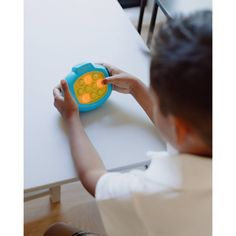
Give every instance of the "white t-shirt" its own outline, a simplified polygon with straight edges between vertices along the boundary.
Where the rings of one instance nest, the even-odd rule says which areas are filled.
[[[107,234],[111,236],[128,236],[132,235],[139,236],[154,236],[158,235],[165,236],[192,236],[201,235],[208,236],[212,235],[212,160],[209,158],[186,154],[169,156],[165,153],[151,153],[152,159],[150,166],[146,171],[135,170],[128,173],[109,173],[101,177],[97,184],[96,193],[97,202],[100,212]],[[125,198],[121,198],[121,196],[129,196]]]
[[[97,184],[96,189],[96,193],[95,195],[97,200],[102,200],[116,198],[127,197],[135,193],[146,193],[165,192],[169,190],[178,189],[181,184],[181,176],[180,161],[178,156],[170,156],[168,152],[148,152],[147,155],[151,157],[151,162],[147,170],[133,170],[129,172],[125,173],[117,172],[113,172],[107,173],[100,178]]]

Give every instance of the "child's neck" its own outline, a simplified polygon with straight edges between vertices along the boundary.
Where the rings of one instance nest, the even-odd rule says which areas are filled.
[[[188,151],[188,153],[196,155],[205,157],[212,158],[212,151],[213,150],[209,149],[205,148],[207,149],[193,149]]]
[[[202,140],[198,139],[199,140],[193,140],[195,141],[191,143],[187,143],[189,144],[184,146],[185,147],[180,148],[180,152],[188,153],[191,154],[206,157],[212,158],[212,147],[208,145],[204,142]]]

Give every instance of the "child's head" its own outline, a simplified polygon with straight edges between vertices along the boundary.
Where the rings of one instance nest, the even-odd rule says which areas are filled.
[[[164,138],[179,150],[179,151],[205,155],[211,155],[212,139],[212,15],[210,11],[201,11],[186,17],[178,17],[168,21],[161,25],[154,45],[150,71],[151,81],[151,88],[153,92],[155,105],[155,121],[160,128],[160,131]]]

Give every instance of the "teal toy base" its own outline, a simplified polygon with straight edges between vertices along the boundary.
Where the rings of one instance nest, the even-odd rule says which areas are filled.
[[[84,104],[80,103],[76,96],[74,89],[74,85],[75,83],[80,77],[89,72],[99,72],[103,73],[104,77],[108,77],[109,73],[105,67],[101,65],[90,63],[84,63],[76,66],[72,68],[72,72],[66,76],[65,80],[67,81],[71,94],[75,100],[78,106],[79,111],[82,112],[86,112],[97,109],[98,107],[102,106],[109,97],[112,91],[112,87],[109,83],[107,86],[107,90],[104,96],[103,96],[97,101],[92,103],[86,104]]]

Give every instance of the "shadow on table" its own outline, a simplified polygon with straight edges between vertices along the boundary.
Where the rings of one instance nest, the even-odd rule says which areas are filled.
[[[143,128],[144,129],[149,131],[153,136],[157,138],[160,136],[158,132],[150,121],[150,124],[147,124],[141,117],[137,117],[136,115],[126,111],[126,110],[114,103],[110,101],[107,101],[105,105],[95,110],[88,112],[84,113],[80,113],[82,123],[85,128],[91,126],[89,125],[99,122],[107,123],[105,124],[109,127],[113,126],[125,126],[130,125]],[[59,123],[60,127],[62,128],[65,133],[66,133],[66,129],[65,124],[62,118],[60,116]]]

